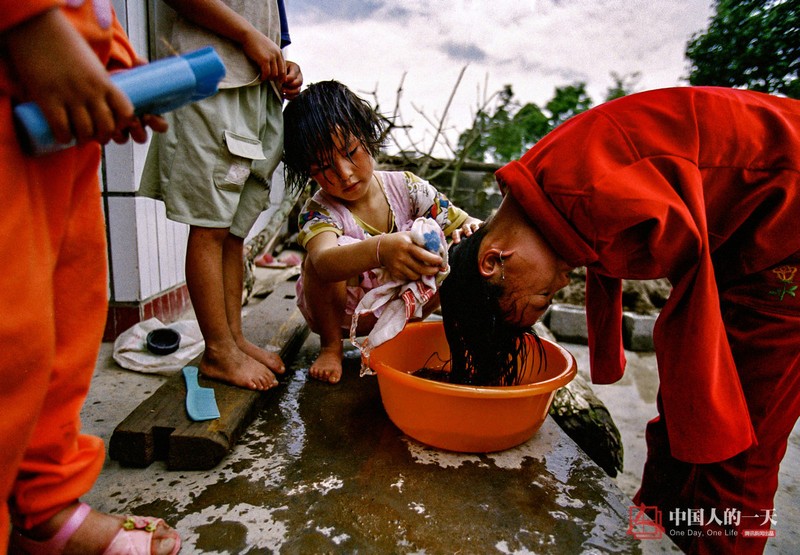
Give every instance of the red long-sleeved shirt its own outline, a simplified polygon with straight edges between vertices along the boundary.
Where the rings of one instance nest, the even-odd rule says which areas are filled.
[[[525,156],[497,171],[498,182],[522,205],[536,226],[568,264],[587,267],[587,312],[592,378],[595,383],[611,383],[621,378],[625,365],[621,334],[621,279],[669,278],[674,288],[658,319],[654,335],[663,403],[673,455],[688,462],[703,463],[725,460],[751,446],[755,437],[721,316],[719,292],[729,282],[779,263],[800,249],[800,102],[763,94],[723,88],[688,87],[645,92],[612,101],[571,119],[535,145]]]

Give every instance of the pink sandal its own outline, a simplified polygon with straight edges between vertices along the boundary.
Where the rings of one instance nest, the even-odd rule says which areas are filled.
[[[151,551],[152,533],[163,520],[159,518],[129,516],[102,555],[150,555]],[[35,555],[51,555],[63,553],[64,548],[71,537],[84,521],[92,510],[86,503],[80,503],[78,507],[52,538],[44,541],[36,541],[24,536],[17,530],[13,530],[10,544],[12,553],[18,551]],[[174,548],[170,555],[178,554],[181,545],[180,538],[176,535]]]

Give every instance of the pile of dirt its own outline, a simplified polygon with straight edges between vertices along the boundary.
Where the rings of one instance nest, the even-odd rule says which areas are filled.
[[[623,310],[645,315],[658,313],[665,303],[671,290],[671,284],[665,279],[657,280],[623,280]],[[571,273],[571,281],[569,285],[558,292],[554,298],[555,303],[571,304],[581,306],[585,305],[585,285],[586,273],[585,268],[578,268]]]

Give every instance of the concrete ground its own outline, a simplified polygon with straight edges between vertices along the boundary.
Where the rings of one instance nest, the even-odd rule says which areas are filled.
[[[216,468],[206,471],[169,471],[160,460],[145,468],[125,468],[108,459],[95,487],[83,500],[106,512],[148,514],[163,517],[176,527],[184,538],[183,554],[262,553],[539,553],[543,554],[668,552],[669,542],[665,537],[642,550],[628,533],[630,499],[549,418],[532,439],[515,448],[492,454],[460,454],[436,450],[409,439],[391,423],[383,410],[375,376],[359,377],[357,353],[349,357],[342,383],[332,386],[308,378],[306,368],[319,349],[315,336],[305,343],[291,372],[269,396],[264,410],[245,432],[232,452]],[[104,347],[93,388],[85,410],[85,430],[108,439],[117,423],[159,386],[159,378],[133,374],[110,365],[108,345]]]
[[[124,468],[108,459],[95,488],[83,499],[102,511],[162,515],[178,528],[185,540],[183,554],[260,553],[677,553],[669,539],[635,541],[626,532],[630,497],[635,493],[644,460],[644,424],[653,416],[657,379],[653,354],[629,353],[629,368],[618,384],[593,387],[612,414],[623,436],[625,472],[615,479],[607,478],[549,418],[534,438],[519,447],[493,455],[461,455],[430,449],[406,437],[385,417],[373,377],[358,378],[356,353],[351,356],[343,383],[333,387],[307,378],[307,368],[320,346],[312,334],[274,396],[225,461],[210,471],[168,471],[160,461],[144,469]],[[156,390],[164,378],[122,370],[111,358],[112,344],[103,344],[92,389],[84,409],[84,430],[108,441],[116,425]],[[800,522],[800,425],[793,434],[781,470],[779,493],[776,502],[776,537],[768,541],[766,553],[773,555],[800,553],[800,535],[792,523]],[[587,372],[588,349],[583,345],[564,344],[574,354],[581,372]]]

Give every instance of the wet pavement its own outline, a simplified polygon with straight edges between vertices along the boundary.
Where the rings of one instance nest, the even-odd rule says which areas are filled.
[[[320,347],[312,333],[279,387],[270,391],[263,410],[222,463],[210,471],[169,471],[160,460],[145,468],[126,468],[109,459],[94,489],[82,499],[100,510],[116,513],[150,514],[163,517],[179,530],[184,540],[183,554],[306,553],[659,553],[676,551],[669,540],[637,540],[628,534],[628,506],[644,461],[644,424],[652,416],[657,381],[652,354],[629,353],[629,368],[623,380],[613,386],[594,386],[595,393],[607,404],[623,435],[626,471],[615,480],[606,476],[549,418],[532,439],[518,447],[500,453],[481,455],[456,454],[426,447],[405,436],[390,421],[383,410],[375,376],[358,377],[358,352],[350,352],[342,382],[334,387],[308,378],[307,369]],[[101,436],[107,443],[116,425],[159,387],[164,378],[121,370],[111,359],[111,344],[104,343],[84,415],[84,431]],[[777,537],[769,542],[766,554],[798,553],[800,539],[790,522],[799,522],[797,462],[800,458],[800,431],[796,428],[782,471],[778,508]],[[575,356],[582,373],[587,369],[585,346],[565,345]]]
[[[452,553],[527,552],[532,553],[635,552],[637,543],[626,534],[628,498],[549,419],[533,439],[514,449],[487,455],[462,455],[428,448],[404,436],[388,419],[382,406],[375,376],[359,377],[357,352],[348,362],[342,382],[334,387],[308,378],[306,369],[318,349],[313,338],[299,354],[295,367],[279,388],[270,391],[265,408],[220,467],[207,471],[167,471],[160,461],[144,469],[123,468],[110,460],[87,502],[104,511],[147,513],[165,517],[181,532],[185,543],[184,553]],[[86,429],[108,438],[116,421],[156,388],[159,381],[146,376],[129,376],[124,370],[102,369],[96,380],[96,392],[117,389],[117,398],[92,396],[87,409]]]

